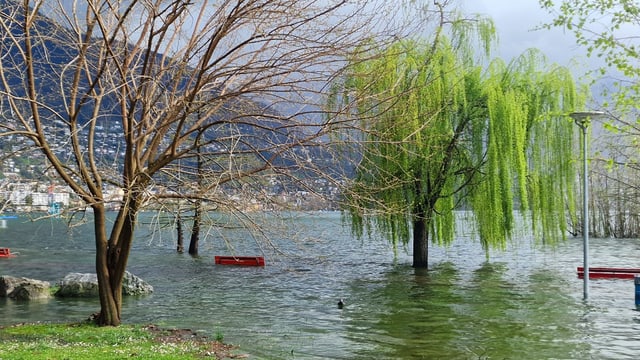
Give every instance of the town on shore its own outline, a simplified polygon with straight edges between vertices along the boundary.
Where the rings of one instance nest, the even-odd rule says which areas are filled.
[[[6,178],[0,181],[0,212],[16,213],[39,212],[46,212],[50,214],[57,214],[67,209],[73,209],[84,210],[86,206],[73,192],[69,186],[23,179],[17,180],[10,180]],[[337,188],[329,187],[321,193],[311,193],[307,191],[283,192],[269,194],[270,201],[264,201],[250,195],[236,194],[226,195],[229,201],[233,201],[236,207],[245,211],[261,211],[282,209],[301,210],[336,210],[335,200],[337,196]],[[108,210],[114,211],[119,209],[124,190],[113,186],[109,186],[103,190],[105,204]],[[325,189],[321,185],[326,185],[325,181],[319,180],[323,184],[315,184],[316,188]],[[148,209],[153,209],[154,205],[149,203]]]

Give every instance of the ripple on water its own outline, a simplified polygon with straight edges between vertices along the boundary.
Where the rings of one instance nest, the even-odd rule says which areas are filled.
[[[126,299],[124,305],[125,322],[155,322],[161,325],[192,328],[212,335],[221,331],[226,340],[239,345],[255,359],[406,359],[433,358],[462,359],[493,358],[526,359],[559,358],[635,359],[640,356],[640,313],[635,310],[633,281],[592,281],[590,301],[582,302],[582,281],[576,278],[575,269],[582,261],[581,241],[570,239],[556,248],[536,249],[525,236],[511,245],[506,253],[492,252],[489,261],[482,247],[466,238],[458,239],[450,248],[430,248],[431,267],[429,271],[417,271],[410,266],[410,256],[400,249],[397,257],[384,241],[356,241],[340,228],[339,215],[319,214],[298,219],[302,223],[296,230],[297,240],[272,238],[287,255],[267,253],[267,266],[263,268],[244,268],[213,265],[213,256],[225,248],[213,240],[204,240],[200,259],[175,253],[170,233],[163,242],[138,242],[132,253],[129,270],[154,285],[155,293],[151,296]],[[3,245],[20,251],[22,256],[0,264],[2,274],[57,280],[70,271],[92,272],[92,242],[82,237],[91,231],[68,233],[52,226],[34,228],[25,222],[23,229],[11,223],[4,231]],[[61,299],[24,304],[0,299],[0,322],[61,320],[68,321],[83,319],[98,308],[96,301]],[[592,266],[638,266],[637,255],[640,241],[632,239],[592,239]],[[246,234],[229,232],[226,239],[243,239]],[[347,304],[342,310],[336,307],[339,298],[344,298]],[[53,258],[43,247],[57,249]],[[252,249],[249,244],[237,248]]]

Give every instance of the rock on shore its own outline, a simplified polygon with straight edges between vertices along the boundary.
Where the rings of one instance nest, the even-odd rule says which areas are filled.
[[[17,300],[27,300],[51,298],[50,282],[20,277],[4,275],[0,277],[0,297],[6,297]],[[97,275],[92,273],[68,273],[58,284],[59,288],[55,293],[55,297],[99,297]],[[153,291],[153,287],[143,280],[127,271],[123,280],[123,295],[131,295],[135,296],[151,294]]]
[[[96,273],[69,273],[58,283],[59,288],[54,295],[58,297],[98,297],[98,282]],[[153,287],[138,277],[126,271],[123,281],[123,295],[146,295],[153,292]]]
[[[6,276],[0,276],[0,297],[6,297],[17,300],[23,300],[42,299],[51,297],[50,292],[50,283],[45,281],[38,280],[21,277]]]

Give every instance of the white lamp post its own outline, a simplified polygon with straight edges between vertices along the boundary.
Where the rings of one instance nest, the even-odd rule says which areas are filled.
[[[589,126],[591,118],[600,117],[606,115],[602,112],[596,111],[587,112],[574,112],[569,115],[582,130],[583,163],[583,185],[582,189],[583,193],[583,252],[584,284],[583,288],[584,294],[584,300],[587,300],[589,296],[589,242],[589,222],[588,218],[589,214],[588,209],[588,173],[587,150],[587,130]]]

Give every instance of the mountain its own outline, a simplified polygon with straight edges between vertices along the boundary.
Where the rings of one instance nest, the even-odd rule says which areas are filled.
[[[205,134],[201,142],[210,144],[208,151],[228,155],[229,149],[235,146],[233,151],[240,152],[256,149],[258,156],[273,160],[274,165],[312,177],[317,170],[306,172],[304,165],[310,162],[326,173],[343,174],[342,164],[337,162],[323,146],[306,147],[301,141],[307,134],[300,128],[291,125],[283,114],[275,112],[267,101],[241,96],[226,100],[220,111],[210,118],[211,123],[221,123]],[[33,46],[34,69],[37,76],[36,90],[46,107],[42,107],[41,116],[46,119],[51,143],[59,145],[57,151],[62,158],[70,151],[68,147],[69,128],[67,124],[66,95],[72,81],[72,71],[65,71],[76,57],[75,48],[64,38],[68,30],[49,17],[40,16],[31,33],[47,35]],[[102,99],[103,112],[96,129],[100,133],[95,147],[102,157],[103,165],[113,169],[114,164],[118,167],[118,154],[124,150],[121,121],[122,113],[115,93]],[[18,97],[24,97],[26,88],[24,74],[25,65],[21,51],[15,46],[13,39],[22,39],[22,29],[13,24],[0,42],[0,53],[7,89],[0,85],[0,91],[9,91]],[[21,4],[8,0],[0,0],[0,16],[3,22],[12,17],[23,20]],[[86,124],[92,117],[95,99],[88,98],[78,117],[79,129],[86,129]],[[0,109],[7,125],[15,124],[15,118],[4,102],[5,98],[0,98]],[[87,89],[90,83],[83,78],[78,88]],[[278,148],[290,146],[292,150],[280,155]],[[195,166],[195,159],[184,161],[183,166]],[[25,113],[29,113],[27,101],[20,103]],[[213,90],[207,97],[214,99],[219,95]],[[242,120],[220,121],[235,118]],[[161,59],[163,54],[158,54],[156,58]]]

